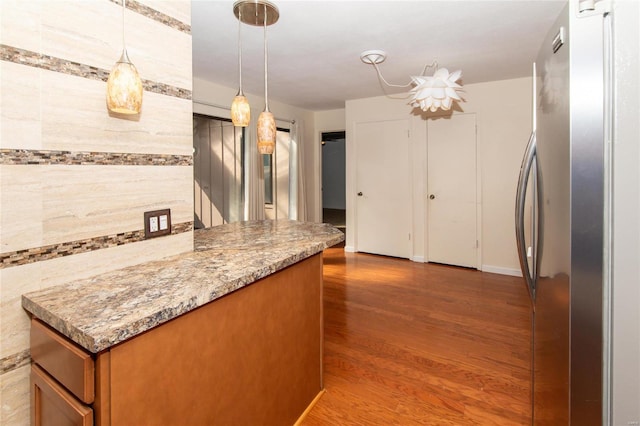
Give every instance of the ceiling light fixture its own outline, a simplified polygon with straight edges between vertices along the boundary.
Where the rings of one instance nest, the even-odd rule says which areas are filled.
[[[274,24],[279,19],[279,12],[277,7],[272,3],[266,0],[241,0],[234,3],[234,14],[244,23],[251,25],[264,27],[264,69],[265,91],[265,108],[258,118],[257,131],[257,139],[258,151],[262,154],[272,154],[275,148],[276,132],[276,125],[274,115],[269,111],[268,98],[268,60],[267,37],[267,26]]]
[[[126,0],[122,0],[122,40],[123,48],[121,56],[114,66],[109,75],[107,83],[107,105],[109,110],[115,113],[124,114],[139,114],[141,109],[143,89],[141,80],[136,68],[131,62],[128,56],[125,44],[125,18]]]
[[[426,111],[434,112],[439,108],[446,111],[452,107],[454,101],[461,101],[460,92],[462,92],[461,85],[456,82],[461,78],[461,70],[451,73],[445,68],[438,68],[437,62],[425,65],[422,72],[419,76],[411,76],[411,82],[405,85],[398,85],[387,82],[382,75],[378,65],[386,59],[386,52],[379,50],[368,50],[361,53],[360,58],[362,62],[373,65],[376,71],[380,81],[390,87],[407,88],[413,86],[409,91],[407,96],[411,96],[409,103],[412,107],[416,107]],[[435,73],[431,76],[424,75],[428,68],[435,68]]]
[[[247,127],[250,122],[250,105],[242,90],[242,41],[241,37],[242,15],[242,8],[238,8],[238,58],[239,80],[239,90],[233,101],[231,108],[231,118],[234,126],[243,127]]]

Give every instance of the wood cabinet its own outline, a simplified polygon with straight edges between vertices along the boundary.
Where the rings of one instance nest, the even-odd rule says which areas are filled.
[[[32,407],[32,424],[37,426],[46,425],[79,425],[88,426],[93,425],[93,411],[90,406],[94,399],[94,364],[92,355],[36,319],[32,319],[30,342],[33,363],[31,369]]]
[[[32,417],[31,421],[32,425],[41,426],[93,426],[93,410],[88,406],[79,401],[70,393],[48,374],[34,363],[31,367]]]
[[[32,423],[37,425],[56,424],[105,425],[158,424],[167,425],[294,424],[322,390],[322,255],[318,254],[185,314],[98,354],[90,354],[70,342],[34,318],[32,326],[33,363]],[[70,422],[46,422],[54,415],[51,406],[64,405],[71,413]],[[63,339],[70,348],[60,343]]]

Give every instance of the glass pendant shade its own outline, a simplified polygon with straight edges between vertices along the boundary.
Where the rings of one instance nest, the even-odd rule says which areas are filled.
[[[258,140],[257,142],[259,154],[273,154],[275,148],[276,134],[276,125],[274,117],[272,113],[268,111],[263,111],[258,118],[257,131]]]
[[[139,114],[141,110],[143,89],[141,80],[136,68],[129,59],[125,48],[120,58],[111,71],[107,83],[107,105],[109,110],[116,113],[125,114]]]
[[[232,103],[231,110],[231,117],[233,125],[237,127],[247,127],[250,122],[250,105],[242,90],[242,39],[241,35],[242,19],[242,11],[240,8],[238,11],[238,61],[239,83],[239,90]]]
[[[238,94],[234,99],[231,108],[231,118],[234,126],[243,127],[248,127],[250,120],[250,107],[249,103],[247,99],[244,95]]]

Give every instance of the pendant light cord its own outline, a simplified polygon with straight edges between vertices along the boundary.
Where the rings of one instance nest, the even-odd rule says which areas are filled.
[[[265,65],[264,63],[265,81],[265,111],[269,111],[268,100],[268,69],[267,46],[267,7],[265,3],[264,8],[264,57]]]
[[[122,39],[123,53],[126,49],[125,44],[125,14],[126,4],[126,0],[122,0]]]
[[[374,66],[374,67],[378,75],[379,79],[385,83],[388,87],[405,88],[412,86],[412,81],[404,85],[393,84],[388,82],[383,76],[376,62],[374,61],[370,63]],[[421,72],[420,76],[424,76],[428,68],[435,68],[436,72],[438,69],[438,65],[437,61],[434,61],[430,64],[426,64]]]
[[[240,7],[238,11],[238,49],[238,57],[239,79],[239,95],[243,95],[242,86],[242,43],[241,34],[242,12],[242,7]]]

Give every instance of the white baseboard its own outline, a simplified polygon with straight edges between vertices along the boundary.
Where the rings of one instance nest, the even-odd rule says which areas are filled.
[[[425,263],[425,259],[424,256],[414,256],[410,259],[414,262],[423,263]]]
[[[482,271],[485,272],[507,275],[521,277],[522,275],[521,271],[519,269],[515,269],[495,266],[487,265],[482,265]]]
[[[345,252],[349,252],[352,253],[356,252],[355,248],[352,246],[346,246],[345,244],[344,250]]]

